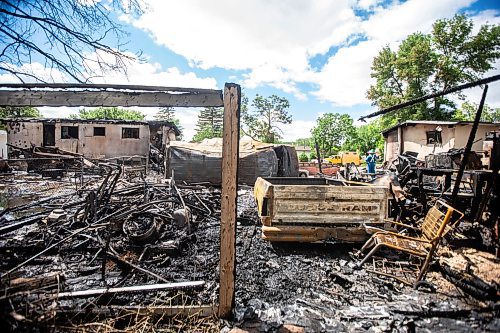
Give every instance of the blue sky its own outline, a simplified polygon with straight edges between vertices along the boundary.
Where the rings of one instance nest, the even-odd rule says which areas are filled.
[[[356,0],[303,0],[240,0],[226,1],[186,0],[180,1],[144,0],[147,4],[147,11],[139,17],[115,17],[130,34],[127,48],[132,52],[141,51],[148,62],[129,64],[128,75],[108,73],[106,77],[96,79],[95,82],[144,84],[221,89],[226,81],[240,83],[250,100],[257,94],[266,96],[273,94],[285,97],[290,101],[293,123],[282,127],[284,140],[292,140],[307,136],[319,115],[330,112],[348,113],[356,119],[375,110],[365,98],[365,93],[371,82],[370,67],[372,59],[385,44],[394,47],[408,35],[416,31],[429,32],[434,21],[441,18],[449,18],[458,13],[467,13],[478,26],[485,23],[500,24],[500,0],[410,0],[404,1]],[[194,133],[197,109],[179,110],[178,115],[185,130],[185,138],[189,140]],[[500,108],[500,83],[491,85],[487,103]],[[69,110],[62,108],[43,108],[42,112],[48,116],[64,116]],[[479,101],[480,90],[472,90],[467,93],[471,101]],[[141,109],[151,119],[157,109]],[[37,72],[45,70],[41,64],[32,64]],[[9,75],[0,75],[0,82],[8,81]],[[56,77],[63,81],[68,79],[62,75]],[[500,70],[494,70],[489,74],[499,74]],[[500,62],[495,66],[500,69]]]

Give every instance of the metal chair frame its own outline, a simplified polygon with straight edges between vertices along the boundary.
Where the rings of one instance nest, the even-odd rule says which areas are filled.
[[[373,234],[358,252],[359,256],[367,249],[372,246],[374,247],[358,265],[359,268],[383,246],[411,254],[425,259],[415,282],[416,284],[424,278],[429,266],[431,260],[442,238],[463,218],[464,214],[441,200],[437,200],[434,206],[429,209],[420,228],[406,225],[398,222],[387,220],[390,223],[412,229],[421,232],[421,237],[413,237],[390,231],[379,231]],[[458,219],[450,224],[454,212],[459,215]],[[440,209],[446,208],[445,212],[441,211]]]

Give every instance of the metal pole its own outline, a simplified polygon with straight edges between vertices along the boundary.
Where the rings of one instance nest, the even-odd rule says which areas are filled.
[[[453,205],[456,204],[457,197],[460,186],[461,181],[468,159],[475,137],[480,119],[481,117],[488,89],[488,85],[485,85],[482,96],[480,104],[476,113],[473,125],[470,132],[461,163],[457,175],[452,193],[451,201]]]
[[[496,76],[489,77],[461,85],[445,90],[441,92],[431,94],[407,101],[391,107],[386,108],[381,110],[359,118],[360,121],[364,121],[365,119],[381,115],[407,107],[426,101],[426,100],[442,96],[462,90],[467,89],[481,85],[486,84],[500,80],[500,75],[494,75]]]

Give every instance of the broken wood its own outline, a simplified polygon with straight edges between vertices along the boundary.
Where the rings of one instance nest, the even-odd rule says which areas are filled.
[[[60,282],[64,281],[64,275],[61,274],[61,272],[53,272],[39,276],[27,278],[21,277],[13,279],[10,281],[4,291],[4,294],[8,295],[14,293],[22,291],[31,291],[48,286],[53,285],[58,286]]]
[[[117,313],[123,315],[157,315],[172,317],[172,316],[189,317],[193,316],[206,317],[210,317],[217,313],[218,305],[191,305],[169,306],[164,305],[154,306],[125,306],[109,305],[111,306],[94,307],[89,311],[85,311],[84,314],[87,315],[90,313],[107,317],[116,317]],[[77,316],[78,314],[82,314],[82,310],[65,309],[58,311],[58,314]]]

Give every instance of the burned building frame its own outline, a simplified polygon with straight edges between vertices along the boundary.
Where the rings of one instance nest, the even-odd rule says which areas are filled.
[[[238,170],[239,126],[241,99],[241,89],[239,85],[231,83],[225,83],[224,92],[220,90],[149,86],[124,85],[88,84],[54,84],[35,83],[31,84],[2,84],[0,94],[0,106],[66,106],[81,107],[116,106],[127,107],[131,106],[152,107],[224,107],[223,125],[222,184],[221,202],[220,267],[220,290],[219,294],[218,315],[222,317],[228,317],[234,305],[236,257],[235,249],[236,241],[237,178]],[[51,144],[55,139],[51,134],[50,125],[43,130],[44,143]],[[211,315],[212,306],[199,306],[204,315]],[[70,137],[72,132],[69,128],[64,134]]]

